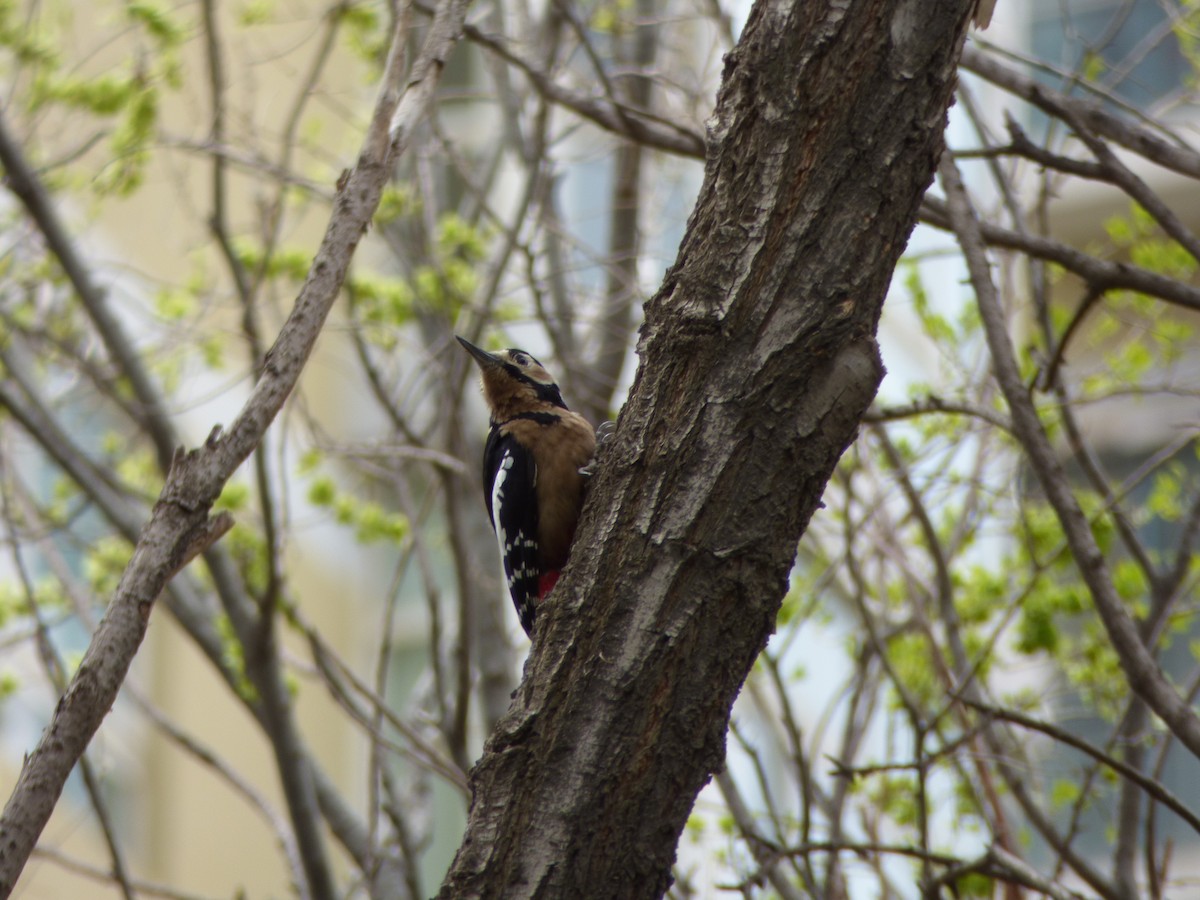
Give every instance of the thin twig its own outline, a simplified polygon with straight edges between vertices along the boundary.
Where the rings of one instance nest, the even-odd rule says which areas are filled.
[[[1135,623],[1114,588],[1108,567],[1070,485],[1022,381],[988,265],[983,237],[951,153],[945,152],[939,171],[947,196],[949,218],[967,261],[997,379],[1010,407],[1015,432],[1025,449],[1027,458],[1061,524],[1075,560],[1133,691],[1141,695],[1184,745],[1200,757],[1200,719],[1173,688],[1140,639]]]
[[[6,839],[0,847],[0,897],[9,895],[57,801],[67,777],[113,702],[144,636],[154,602],[200,535],[209,529],[208,513],[226,481],[258,444],[290,394],[343,283],[349,261],[378,204],[394,158],[406,148],[415,127],[430,104],[447,56],[461,34],[467,0],[449,0],[441,5],[419,59],[406,79],[399,63],[401,40],[394,34],[384,81],[359,161],[346,177],[322,244],[293,309],[267,359],[263,374],[243,409],[226,433],[215,429],[202,449],[176,453],[164,489],[140,538],[107,612],[38,746],[28,758],[0,821]],[[319,840],[313,847],[301,845],[311,891],[318,900],[333,896],[332,881]],[[0,117],[0,155],[12,176],[8,159],[16,150]],[[25,184],[22,199],[32,206],[46,197],[39,184]],[[300,797],[288,795],[295,825],[301,828]],[[308,816],[315,833],[315,801]]]

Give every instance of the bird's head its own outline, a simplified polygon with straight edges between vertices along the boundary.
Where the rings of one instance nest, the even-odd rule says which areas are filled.
[[[480,370],[482,388],[493,417],[496,421],[504,421],[516,415],[550,407],[567,408],[560,391],[552,376],[538,360],[524,350],[508,349],[491,352],[485,351],[462,338],[455,337],[473,358]]]

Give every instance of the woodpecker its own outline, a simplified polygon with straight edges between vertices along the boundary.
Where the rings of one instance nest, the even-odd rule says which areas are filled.
[[[580,470],[592,460],[596,445],[595,429],[579,414],[569,410],[554,379],[537,359],[521,349],[510,349],[490,353],[457,336],[480,369],[482,389],[490,412],[489,431],[483,456],[483,483],[486,506],[497,538],[507,585],[524,631],[531,636],[538,603],[550,592],[567,560],[583,501],[586,477]]]

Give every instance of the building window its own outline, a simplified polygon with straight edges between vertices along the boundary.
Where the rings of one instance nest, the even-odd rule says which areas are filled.
[[[1074,73],[1100,74],[1096,81],[1118,99],[1138,109],[1178,98],[1192,83],[1195,71],[1182,49],[1179,34],[1184,31],[1186,11],[1177,3],[1164,3],[1159,0],[1034,0],[1029,7],[1030,42],[1033,56],[1060,71],[1060,77],[1046,76],[1063,88],[1062,77],[1069,78]]]

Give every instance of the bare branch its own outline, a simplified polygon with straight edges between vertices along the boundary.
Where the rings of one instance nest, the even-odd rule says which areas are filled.
[[[583,96],[560,85],[535,66],[513,52],[503,40],[486,34],[472,26],[466,26],[465,33],[468,39],[483,47],[522,72],[539,93],[552,102],[570,110],[607,130],[648,147],[702,160],[705,154],[706,140],[699,132],[680,123],[654,116],[643,110],[612,101],[606,102]]]
[[[965,703],[983,714],[1019,725],[1025,728],[1045,734],[1057,741],[1078,750],[1111,769],[1139,787],[1149,795],[1175,813],[1200,835],[1200,817],[1194,813],[1159,782],[1096,747],[1069,731],[1016,711],[966,699]]]
[[[1099,259],[1060,242],[1031,234],[1025,235],[982,221],[977,228],[986,245],[1015,250],[1058,265],[1082,279],[1093,290],[1102,291],[1123,289],[1145,294],[1193,310],[1200,310],[1200,290],[1178,280],[1131,264]],[[949,232],[953,231],[946,201],[927,195],[922,203],[921,221]]]
[[[1162,166],[1193,178],[1200,178],[1200,155],[1178,140],[1168,140],[1148,128],[1112,114],[1095,101],[1066,96],[998,61],[992,55],[972,47],[966,47],[962,59],[962,67],[1027,101],[1053,117],[1067,121],[1074,116],[1098,136],[1110,140]]]
[[[8,896],[58,798],[67,776],[111,706],[145,632],[154,601],[201,537],[211,532],[208,514],[225,481],[256,446],[292,390],[340,288],[354,250],[376,208],[394,158],[405,149],[414,128],[427,109],[448,54],[461,32],[467,0],[449,0],[439,6],[437,17],[405,86],[401,66],[402,36],[394,33],[382,87],[360,157],[341,188],[324,240],[292,312],[269,354],[261,377],[245,407],[224,436],[216,429],[202,449],[176,453],[165,485],[106,614],[39,745],[28,758],[0,821],[6,840],[0,848],[0,895]],[[302,847],[308,877],[308,888],[317,899],[333,896],[332,882],[318,847]],[[21,186],[29,203],[40,210],[45,196],[32,182]],[[0,131],[0,157],[8,168],[13,147],[6,130]]]
[[[110,306],[108,296],[95,282],[81,254],[58,215],[47,191],[32,170],[14,135],[10,131],[4,112],[0,109],[0,162],[6,174],[4,183],[19,200],[38,227],[112,356],[129,382],[138,401],[143,422],[155,446],[161,470],[167,471],[177,440],[159,390],[152,382],[130,339]]]
[[[983,235],[952,158],[948,150],[939,169],[948,200],[947,209],[950,221],[966,257],[998,381],[1012,413],[1014,431],[1025,448],[1030,463],[1059,520],[1080,571],[1131,686],[1192,752],[1200,757],[1200,718],[1172,687],[1140,639],[1137,627],[1113,586],[1105,558],[1096,545],[1092,531],[1071,490],[1067,476],[1052,447],[1020,376],[988,265]]]

